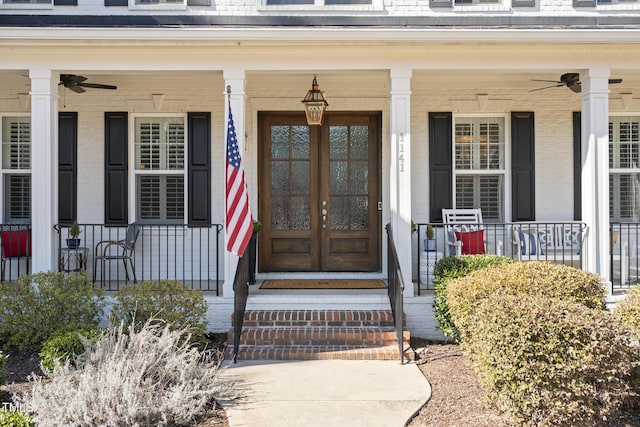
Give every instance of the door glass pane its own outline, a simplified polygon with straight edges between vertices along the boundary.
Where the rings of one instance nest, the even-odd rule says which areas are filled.
[[[368,205],[368,197],[364,196],[360,196],[356,197],[351,197],[351,209],[350,230],[366,230],[369,228]]]
[[[309,126],[292,126],[292,153],[291,157],[297,159],[309,159],[310,151],[310,143]]]
[[[272,193],[279,194],[285,194],[289,193],[289,162],[285,161],[272,161],[272,172],[271,187]]]
[[[308,194],[309,192],[310,173],[309,172],[309,161],[291,161],[292,175],[292,180],[291,178],[292,187],[291,192],[294,194]]]
[[[352,161],[350,164],[350,194],[368,194],[368,163],[365,161]]]
[[[308,197],[291,197],[291,229],[296,230],[306,230],[310,229],[311,221],[310,202]]]
[[[276,158],[289,158],[289,126],[271,126],[271,157],[275,159]]]
[[[347,170],[348,162],[346,161],[330,161],[330,194],[347,194],[349,186],[348,173],[348,168]]]
[[[348,148],[348,126],[331,126],[329,129],[330,159],[342,159],[347,158],[348,152],[347,148]]]
[[[289,230],[289,211],[288,207],[287,198],[283,197],[271,197],[271,230]]]
[[[350,137],[351,153],[351,157],[354,158],[366,159],[368,156],[368,126],[352,126],[350,129]]]
[[[349,199],[344,197],[330,197],[329,210],[329,228],[332,230],[348,230],[348,211]]]

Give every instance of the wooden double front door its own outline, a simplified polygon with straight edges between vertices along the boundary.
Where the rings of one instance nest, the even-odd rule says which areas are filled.
[[[381,134],[380,113],[371,113],[335,113],[326,115],[323,126],[307,126],[304,114],[294,113],[260,113],[259,118],[259,217],[264,225],[260,237],[258,266],[260,271],[380,271],[380,156]]]

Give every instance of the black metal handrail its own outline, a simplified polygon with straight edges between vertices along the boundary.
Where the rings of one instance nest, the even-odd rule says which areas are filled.
[[[255,248],[255,242],[251,242],[256,239],[256,233],[253,233],[246,252],[239,258],[233,284],[234,296],[233,330],[234,330],[233,341],[233,360],[236,364],[239,351],[240,339],[242,331],[244,318],[249,291],[249,283],[251,279],[250,268],[252,263],[249,248]]]
[[[392,232],[391,224],[386,224],[387,236],[388,282],[388,293],[394,321],[396,336],[397,337],[401,364],[404,364],[404,319],[403,302],[404,282],[398,258],[395,244]]]
[[[221,295],[221,250],[223,226],[221,224],[193,227],[183,224],[137,224],[139,231],[131,256],[132,262],[126,265],[119,261],[116,253],[105,254],[101,249],[107,246],[104,242],[113,242],[125,239],[128,225],[117,226],[101,224],[78,224],[80,244],[72,245],[69,224],[57,224],[53,227],[57,233],[59,271],[86,270],[95,267],[97,281],[105,290],[112,291],[118,290],[122,285],[133,281],[134,268],[136,280],[176,280],[189,287],[203,291],[215,291],[216,296]],[[99,262],[94,262],[97,256],[102,256]],[[101,280],[103,267],[105,280]],[[108,255],[108,262],[101,262]],[[118,245],[110,245],[115,249]]]

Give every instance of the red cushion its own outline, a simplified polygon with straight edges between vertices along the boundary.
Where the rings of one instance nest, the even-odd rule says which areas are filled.
[[[477,254],[485,254],[484,235],[484,230],[476,230],[478,231],[463,232],[455,231],[456,240],[462,242],[462,254],[474,255]]]
[[[4,258],[27,256],[31,256],[31,230],[18,230],[14,231],[4,231],[0,232],[0,236],[2,247],[2,254]]]

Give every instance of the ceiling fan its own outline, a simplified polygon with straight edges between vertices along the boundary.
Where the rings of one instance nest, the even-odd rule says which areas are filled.
[[[557,87],[566,86],[571,90],[576,93],[581,93],[581,84],[580,80],[579,73],[566,73],[561,75],[559,81],[547,80],[542,80],[532,79],[532,81],[555,83],[553,85],[535,89],[529,91],[531,92]],[[622,82],[621,78],[608,79],[609,84],[617,84]]]
[[[84,76],[69,74],[60,74],[60,80],[61,80],[59,84],[77,93],[82,93],[86,91],[82,88],[108,89],[115,90],[117,86],[102,84],[90,83],[84,82],[88,79]]]

